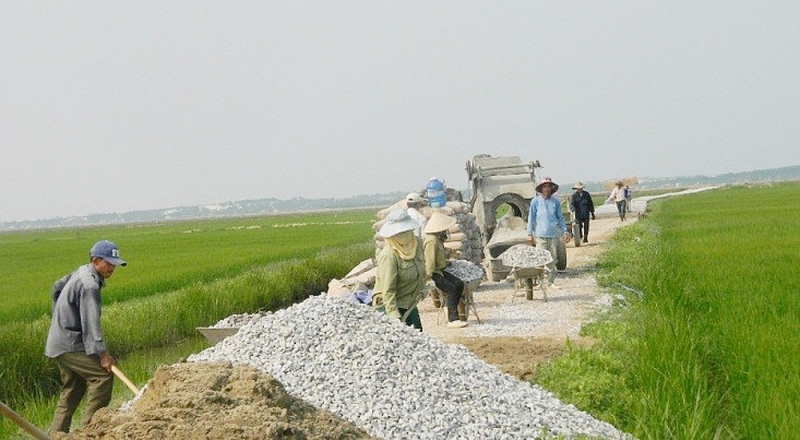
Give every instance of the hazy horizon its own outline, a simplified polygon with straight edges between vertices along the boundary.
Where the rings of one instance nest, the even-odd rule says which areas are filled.
[[[800,165],[800,2],[763,3],[697,2],[648,3],[416,1],[398,2],[142,2],[8,3],[0,20],[0,52],[5,62],[0,74],[1,222],[201,205],[253,199],[329,198],[420,189],[434,176],[459,190],[468,186],[465,163],[480,153],[540,161],[545,174],[561,184],[636,176],[654,178],[743,172]]]

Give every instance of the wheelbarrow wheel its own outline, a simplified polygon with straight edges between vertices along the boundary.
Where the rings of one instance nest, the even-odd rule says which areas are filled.
[[[575,247],[580,247],[581,245],[582,235],[581,224],[579,221],[575,220],[572,224],[573,244],[574,242]]]
[[[565,270],[567,266],[567,257],[566,248],[565,244],[563,240],[556,240],[556,269],[560,271]]]

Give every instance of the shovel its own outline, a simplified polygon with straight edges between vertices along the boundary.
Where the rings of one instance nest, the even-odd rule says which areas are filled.
[[[0,402],[0,413],[1,413],[38,440],[50,440],[50,437],[45,433],[27,421],[14,411],[7,406],[2,402]]]
[[[117,365],[112,365],[111,369],[112,373],[120,379],[135,395],[139,395],[139,389],[134,385],[132,381],[130,381],[124,373],[115,366]]]

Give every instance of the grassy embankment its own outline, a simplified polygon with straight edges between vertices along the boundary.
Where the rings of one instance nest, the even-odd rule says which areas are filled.
[[[104,290],[103,327],[110,351],[121,361],[121,368],[136,383],[142,385],[151,377],[158,365],[172,363],[207,346],[207,342],[196,334],[195,327],[210,325],[229,314],[279,309],[326,289],[331,278],[341,277],[359,262],[374,255],[371,224],[374,220],[374,211],[365,210],[333,213],[262,217],[12,233],[0,235],[0,354],[0,399],[40,428],[46,429],[52,416],[59,387],[56,365],[42,354],[49,322],[50,286],[56,279],[88,261],[88,250],[96,240],[106,238],[116,241],[129,265],[117,269]],[[0,417],[0,438],[11,438],[19,431],[9,420]],[[131,397],[126,387],[117,384],[112,405],[123,402]],[[77,414],[73,426],[80,421]]]
[[[617,288],[625,298],[603,319],[583,330],[599,342],[591,349],[571,347],[568,355],[542,369],[537,380],[563,399],[642,438],[795,438],[800,429],[797,397],[800,393],[800,273],[800,237],[796,209],[800,204],[800,182],[761,186],[728,188],[652,202],[648,219],[620,230],[600,262],[600,283]]]

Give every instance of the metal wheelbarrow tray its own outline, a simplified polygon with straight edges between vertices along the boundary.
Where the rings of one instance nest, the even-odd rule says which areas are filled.
[[[533,285],[535,280],[542,290],[545,302],[547,302],[547,286],[549,279],[549,269],[545,266],[553,261],[549,251],[542,249],[538,249],[532,246],[525,244],[518,244],[509,248],[500,256],[504,264],[511,267],[511,273],[514,277],[516,289],[512,295],[512,300],[515,293],[524,287],[526,290],[526,299],[533,300]]]
[[[196,330],[202,334],[213,346],[227,337],[231,336],[237,333],[239,329],[238,327],[225,327],[221,328],[207,327],[196,327]]]

